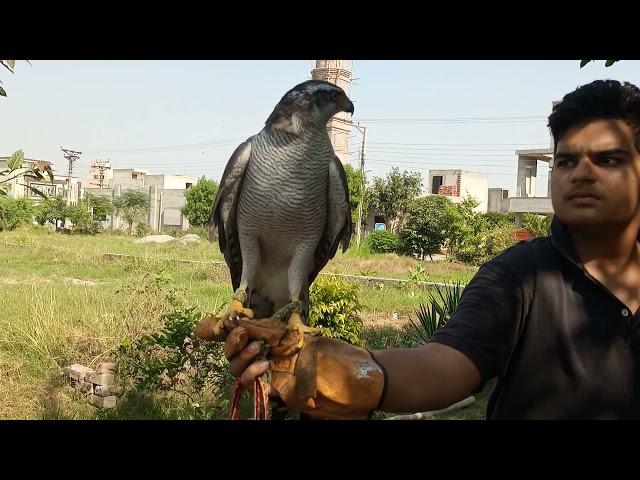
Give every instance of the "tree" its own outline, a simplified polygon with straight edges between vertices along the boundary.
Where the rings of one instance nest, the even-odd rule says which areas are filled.
[[[464,197],[458,206],[466,225],[470,228],[471,233],[475,235],[488,228],[488,222],[486,216],[479,212],[475,212],[475,208],[479,206],[480,202],[474,197],[469,195]]]
[[[480,233],[488,228],[488,222],[486,217],[480,213],[473,210],[480,204],[473,196],[466,196],[459,204],[455,204],[449,207],[449,225],[447,226],[448,244],[448,255],[459,260],[464,261],[468,260],[469,255],[473,255],[476,249]]]
[[[402,174],[396,166],[383,178],[376,177],[372,185],[369,190],[369,202],[370,206],[375,212],[384,216],[389,225],[390,230],[397,232],[404,222],[411,203],[421,192],[422,186],[422,178],[420,173],[403,171]]]
[[[93,219],[97,221],[105,221],[109,215],[113,212],[114,207],[110,198],[105,196],[97,196],[90,193],[87,193],[82,203],[84,203],[88,206],[88,210],[92,212]]]
[[[35,219],[40,225],[44,225],[46,223],[50,223],[57,227],[59,222],[64,220],[66,217],[66,204],[64,198],[60,197],[48,197],[42,200],[35,208]]]
[[[360,171],[353,168],[353,166],[347,164],[344,166],[347,179],[349,198],[353,230],[355,230],[358,217],[358,206],[361,198],[363,202],[362,208],[363,214],[368,211],[368,196],[365,188],[363,190],[363,176]]]
[[[150,209],[150,200],[149,195],[142,191],[127,190],[114,200],[113,205],[118,215],[122,217],[128,224],[128,233],[132,234],[133,224],[137,221],[143,221],[148,214]]]
[[[187,218],[191,226],[200,227],[208,225],[208,218],[212,208],[219,187],[218,183],[213,180],[208,180],[203,176],[194,187],[187,190],[185,194],[186,202],[181,211]]]
[[[405,251],[420,255],[423,260],[426,254],[430,257],[441,249],[449,239],[452,220],[453,204],[447,197],[437,195],[415,199],[411,204],[408,214],[408,220],[401,233],[401,240]]]

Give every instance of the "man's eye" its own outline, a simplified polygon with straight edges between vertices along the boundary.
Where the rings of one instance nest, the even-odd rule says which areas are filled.
[[[610,157],[606,157],[601,159],[600,159],[599,163],[606,166],[613,166],[618,164],[618,163],[617,159]]]

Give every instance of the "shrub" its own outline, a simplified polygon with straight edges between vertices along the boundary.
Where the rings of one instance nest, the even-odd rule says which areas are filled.
[[[31,223],[32,221],[34,210],[32,202],[29,200],[24,198],[16,199],[4,196],[0,196],[0,231],[5,230],[12,230],[19,226]]]
[[[311,286],[310,293],[310,303],[309,326],[320,328],[323,335],[340,339],[355,345],[361,345],[361,337],[363,326],[362,320],[357,313],[362,307],[358,299],[358,285],[333,277],[318,277]]]
[[[377,253],[384,253],[395,252],[399,246],[399,237],[394,233],[387,230],[373,231],[367,238],[367,242],[371,251]]]
[[[197,323],[202,316],[195,308],[176,308],[162,317],[162,326],[157,332],[140,335],[131,341],[125,339],[117,349],[117,357],[119,372],[126,381],[126,386],[145,393],[163,391],[175,392],[186,397],[193,411],[194,418],[202,418],[201,405],[213,398],[221,399],[233,380],[227,366],[222,342],[206,342],[198,339],[194,331]],[[226,408],[228,401],[222,400],[217,407]]]

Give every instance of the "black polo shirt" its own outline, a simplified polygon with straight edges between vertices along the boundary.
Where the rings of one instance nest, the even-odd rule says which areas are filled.
[[[477,367],[484,382],[497,376],[497,382],[487,407],[487,419],[605,419],[640,418],[640,340],[639,317],[585,270],[575,251],[565,226],[554,218],[551,236],[521,242],[482,266],[464,291],[458,308],[447,324],[435,334],[432,341],[453,347],[466,355]]]

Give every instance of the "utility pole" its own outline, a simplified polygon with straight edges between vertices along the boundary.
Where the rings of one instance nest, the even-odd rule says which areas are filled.
[[[75,151],[67,149],[61,148],[64,153],[64,157],[69,163],[68,169],[67,186],[67,205],[70,205],[71,201],[71,180],[73,165],[74,162],[78,160],[82,152]]]
[[[361,230],[363,211],[363,202],[365,191],[365,157],[366,135],[366,127],[362,127],[358,124],[353,126],[358,129],[362,134],[362,141],[360,159],[361,190],[360,195],[358,207],[358,217],[356,233],[356,244],[359,248],[361,240]]]
[[[98,179],[98,183],[92,182],[92,184],[99,186],[100,189],[103,189],[105,176],[104,172],[111,169],[111,164],[107,161],[99,160],[94,162],[91,166],[92,169],[99,171]]]

